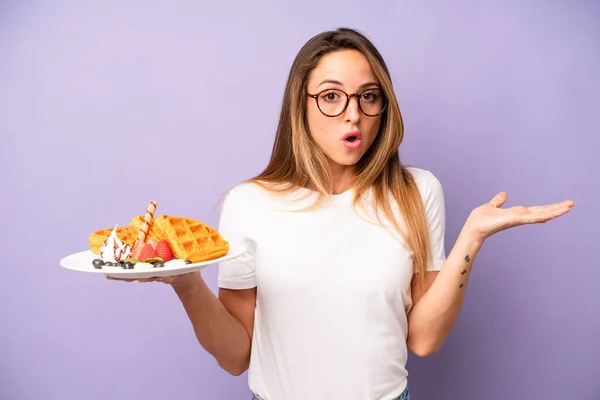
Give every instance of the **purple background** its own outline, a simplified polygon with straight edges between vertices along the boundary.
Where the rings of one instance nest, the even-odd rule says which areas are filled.
[[[447,248],[449,252],[469,211],[502,190],[509,193],[508,206],[544,204],[571,198],[577,203],[571,214],[548,224],[516,228],[490,238],[479,255],[461,316],[441,352],[427,359],[409,359],[410,386],[414,399],[597,399],[600,395],[600,346],[598,234],[600,74],[600,3],[592,1],[437,2],[297,1],[293,6],[282,2],[159,2],[2,2],[0,6],[0,139],[2,278],[0,282],[0,399],[249,399],[246,377],[229,377],[198,344],[185,314],[172,289],[162,284],[127,284],[62,269],[57,263],[63,256],[86,248],[90,231],[127,223],[132,216],[142,214],[150,200],[159,200],[157,213],[184,215],[217,224],[219,197],[230,187],[260,171],[269,157],[285,82],[293,58],[305,41],[320,31],[346,25],[361,29],[375,42],[389,64],[406,124],[406,139],[401,152],[404,161],[433,171],[444,185],[447,203]],[[214,265],[204,275],[213,289],[217,289]]]

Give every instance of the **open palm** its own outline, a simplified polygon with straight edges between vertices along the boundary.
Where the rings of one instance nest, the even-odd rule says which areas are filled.
[[[526,207],[524,206],[516,206],[509,208],[501,208],[505,203],[508,197],[505,192],[500,192],[488,203],[482,205],[473,210],[468,219],[467,224],[474,233],[484,239],[500,231],[517,226],[528,224],[543,223],[561,216],[567,213],[574,206],[574,202],[570,200],[547,205]]]

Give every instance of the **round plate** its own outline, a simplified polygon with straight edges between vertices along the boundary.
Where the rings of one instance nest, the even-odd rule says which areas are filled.
[[[143,269],[125,269],[114,267],[104,267],[100,269],[93,268],[92,261],[101,257],[89,250],[72,254],[61,259],[60,264],[64,268],[75,271],[102,274],[110,277],[134,279],[155,277],[179,275],[200,270],[209,265],[226,261],[236,258],[244,254],[247,250],[243,246],[230,244],[229,252],[225,256],[206,261],[183,265],[179,264],[167,265],[161,268]]]

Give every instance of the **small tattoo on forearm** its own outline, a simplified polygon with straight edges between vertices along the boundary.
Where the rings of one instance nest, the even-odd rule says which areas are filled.
[[[466,255],[464,259],[466,263],[469,263],[471,260],[469,256],[470,255]],[[461,275],[466,275],[467,273],[467,269],[465,268],[461,273]],[[464,286],[464,284],[462,282],[459,287],[460,288],[462,289]]]

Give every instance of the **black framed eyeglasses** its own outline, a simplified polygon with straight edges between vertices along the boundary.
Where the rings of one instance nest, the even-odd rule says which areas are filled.
[[[386,107],[387,103],[382,89],[378,88],[372,88],[366,90],[361,93],[357,93],[349,94],[339,89],[326,89],[318,93],[314,94],[307,93],[307,96],[315,99],[317,106],[321,113],[328,117],[336,117],[345,112],[349,104],[350,98],[356,97],[360,111],[367,116],[374,117],[382,114]]]

